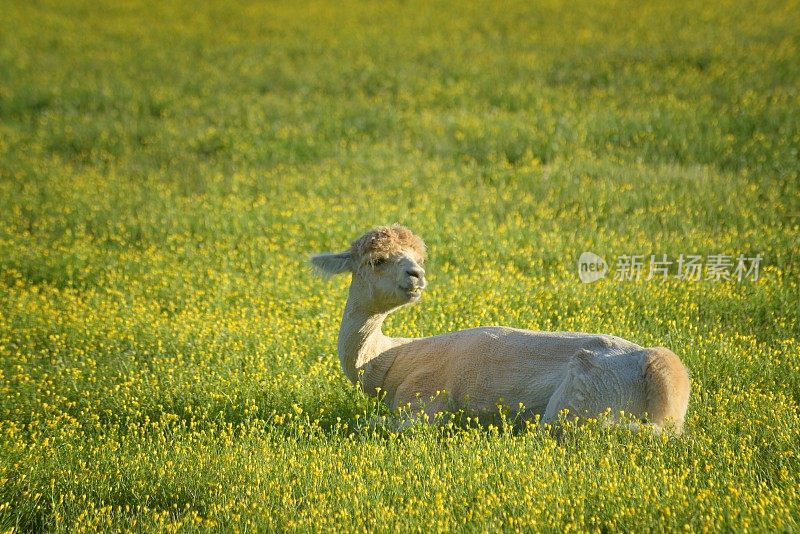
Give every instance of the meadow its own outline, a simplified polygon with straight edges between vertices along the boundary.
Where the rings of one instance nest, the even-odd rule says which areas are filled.
[[[648,3],[631,0],[504,2],[188,2],[9,1],[0,15],[0,531],[593,531],[799,531],[800,523],[800,44],[800,5],[794,0]],[[423,336],[480,325],[611,333],[647,346],[669,346],[692,371],[692,394],[684,436],[677,438],[591,424],[553,434],[503,423],[486,428],[414,426],[403,432],[363,423],[387,410],[351,385],[340,370],[335,342],[348,283],[347,277],[321,278],[307,264],[312,253],[340,250],[375,224],[403,223],[427,240],[429,288],[420,302],[391,316],[383,331],[392,336]],[[649,255],[763,255],[758,279],[706,280],[664,279],[614,280],[615,257]],[[580,283],[576,261],[585,250],[606,258],[611,272],[597,283]]]

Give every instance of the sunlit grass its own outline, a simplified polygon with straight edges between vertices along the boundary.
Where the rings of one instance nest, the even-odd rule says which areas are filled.
[[[223,529],[352,531],[547,530],[558,531],[797,530],[800,519],[800,290],[800,158],[800,32],[796,2],[643,5],[639,2],[395,3],[111,3],[11,2],[0,20],[0,527],[20,530]],[[336,336],[348,280],[317,278],[306,263],[312,253],[339,250],[372,225],[403,222],[427,241],[429,289],[420,303],[389,318],[385,332],[414,337],[491,323],[534,329],[603,332],[674,350],[692,372],[693,388],[685,436],[675,439],[595,425],[566,429],[559,437],[521,426],[394,429],[366,422],[387,412],[352,388],[337,365]],[[662,280],[579,282],[575,261],[587,249],[610,260],[624,254],[764,255],[760,279],[737,282]]]

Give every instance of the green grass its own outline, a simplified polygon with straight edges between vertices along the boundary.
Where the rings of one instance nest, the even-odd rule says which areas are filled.
[[[458,3],[388,2],[303,3],[13,2],[3,7],[0,30],[0,530],[198,529],[285,530],[482,530],[618,531],[726,530],[787,531],[800,529],[800,75],[800,7],[795,1],[649,4],[577,2]],[[427,240],[430,289],[420,303],[393,316],[384,329],[389,335],[429,335],[482,324],[613,333],[644,345],[668,345],[692,371],[693,387],[685,437],[669,439],[591,426],[568,430],[560,441],[535,429],[414,428],[400,434],[362,422],[386,410],[351,387],[338,366],[336,336],[348,280],[317,278],[306,263],[311,253],[339,250],[371,226],[401,221]],[[575,261],[587,249],[613,260],[622,254],[764,255],[759,281],[579,281]]]

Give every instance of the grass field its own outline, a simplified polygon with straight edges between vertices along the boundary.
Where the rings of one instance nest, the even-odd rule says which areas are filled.
[[[800,30],[798,2],[586,2],[442,3],[436,2],[252,3],[10,1],[0,17],[0,530],[132,530],[475,531],[798,531],[800,523]],[[390,335],[424,336],[479,325],[613,333],[644,345],[668,345],[691,369],[693,384],[685,435],[676,439],[590,425],[566,430],[560,441],[536,429],[413,427],[401,434],[362,422],[386,410],[351,386],[339,368],[335,340],[349,280],[318,278],[307,264],[311,253],[340,250],[369,227],[393,221],[407,225],[427,241],[429,289],[419,304],[392,315],[384,331]],[[763,255],[758,279],[688,281],[676,277],[614,281],[615,257],[649,255]],[[579,282],[576,260],[583,250],[604,256],[612,273],[593,285]]]

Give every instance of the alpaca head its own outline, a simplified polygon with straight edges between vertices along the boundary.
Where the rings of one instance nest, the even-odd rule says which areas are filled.
[[[390,226],[378,226],[354,241],[346,251],[334,254],[326,253],[311,257],[312,264],[324,273],[333,274],[348,272],[352,273],[351,293],[359,300],[359,304],[376,313],[386,312],[399,306],[419,300],[422,290],[426,287],[425,272],[422,266],[425,258],[425,246],[423,240],[398,223]]]

